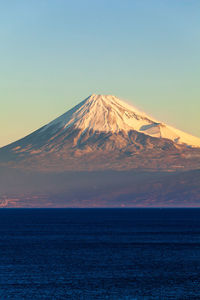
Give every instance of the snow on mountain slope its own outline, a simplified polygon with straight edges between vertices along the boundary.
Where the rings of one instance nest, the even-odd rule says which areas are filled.
[[[93,94],[69,111],[43,127],[42,131],[45,131],[50,128],[58,128],[66,130],[72,127],[79,129],[83,132],[90,130],[101,132],[109,132],[116,133],[121,131],[128,132],[134,130],[145,134],[152,137],[169,139],[178,144],[184,144],[193,147],[200,147],[200,138],[198,138],[167,125],[159,122],[140,111],[136,108],[111,95],[97,95]]]

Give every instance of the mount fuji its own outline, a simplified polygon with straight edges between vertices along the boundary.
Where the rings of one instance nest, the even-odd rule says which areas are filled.
[[[93,94],[73,108],[43,127],[22,139],[0,149],[0,164],[48,171],[85,170],[103,170],[107,169],[120,170],[136,169],[153,170],[199,169],[200,165],[200,139],[156,120],[150,117],[136,108],[111,95],[97,95]]]
[[[27,136],[0,149],[0,207],[115,207],[137,207],[143,206],[152,207],[200,206],[200,139],[192,136],[156,120],[132,106],[111,95],[97,95],[93,94],[76,106],[51,122]]]

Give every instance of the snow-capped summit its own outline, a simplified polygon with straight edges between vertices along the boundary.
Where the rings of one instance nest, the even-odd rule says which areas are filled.
[[[109,132],[116,133],[121,131],[126,132],[133,130],[140,132],[152,137],[169,139],[178,144],[183,144],[194,147],[200,147],[200,139],[167,125],[156,120],[134,107],[111,95],[99,95],[93,94],[72,109],[48,124],[43,129],[44,131],[55,126],[66,130],[72,127],[76,128],[84,132],[88,130],[103,132]]]
[[[114,96],[110,95],[97,95],[93,94],[78,105],[71,110],[67,112],[47,125],[44,129],[46,129],[50,126],[55,125],[60,126],[64,128],[69,128],[70,126],[74,126],[82,130],[88,130],[108,132],[114,132],[134,130],[139,130],[140,124],[142,125],[147,117],[145,114],[143,114],[136,109],[123,102]]]

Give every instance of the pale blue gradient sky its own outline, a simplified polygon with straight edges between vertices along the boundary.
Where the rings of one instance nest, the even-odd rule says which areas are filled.
[[[200,0],[187,0],[69,0],[11,0],[0,2],[0,147],[23,136],[38,128],[64,112],[85,98],[91,93],[113,94],[124,99],[157,118],[181,129],[200,137],[200,11]]]

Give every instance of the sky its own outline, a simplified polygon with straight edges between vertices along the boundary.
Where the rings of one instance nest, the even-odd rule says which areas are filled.
[[[0,2],[0,147],[22,137],[32,132],[66,111],[84,99],[91,94],[112,94],[130,103],[161,121],[165,122],[187,132],[200,137],[200,20],[200,0],[195,0],[70,0],[10,0]]]

